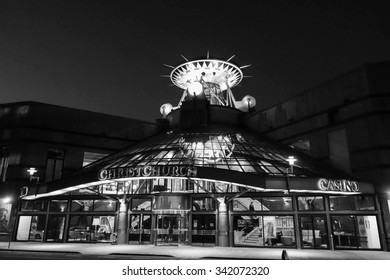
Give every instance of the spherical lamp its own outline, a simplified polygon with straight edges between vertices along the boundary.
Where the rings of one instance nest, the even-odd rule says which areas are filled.
[[[243,104],[247,105],[248,111],[256,106],[256,99],[253,97],[249,95],[245,95],[247,96],[244,96],[242,100]]]
[[[167,103],[163,104],[160,108],[160,113],[162,114],[163,118],[167,118],[166,117],[172,110],[173,106],[169,103]]]

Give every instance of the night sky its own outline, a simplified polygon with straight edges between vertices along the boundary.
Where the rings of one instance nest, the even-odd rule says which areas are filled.
[[[171,85],[170,79],[159,76],[169,74],[171,69],[162,64],[176,65],[185,62],[181,55],[191,60],[205,58],[208,51],[211,58],[227,59],[235,55],[231,62],[241,66],[251,63],[251,67],[243,69],[244,75],[252,76],[243,80],[239,87],[234,88],[233,92],[237,100],[248,94],[253,95],[257,100],[257,109],[266,108],[367,63],[390,60],[390,15],[385,1],[280,1],[180,1],[162,0],[158,1],[136,0],[121,1],[49,0],[0,0],[0,103],[5,103],[30,100],[151,121],[160,117],[159,109],[162,104],[168,102],[176,106],[183,91]]]

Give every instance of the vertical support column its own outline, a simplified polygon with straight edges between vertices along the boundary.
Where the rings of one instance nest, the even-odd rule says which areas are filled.
[[[386,227],[389,215],[389,211],[388,207],[387,196],[384,196],[381,194],[375,196],[375,204],[377,210],[378,208],[378,227],[379,235],[381,246],[383,251],[389,251],[389,246],[390,242],[389,235],[386,231]]]
[[[219,203],[218,204],[218,246],[223,247],[228,247],[229,245],[228,233],[229,233],[228,215],[228,211],[224,196],[221,198],[217,198]]]
[[[120,205],[118,220],[118,224],[117,237],[118,244],[126,244],[127,242],[127,233],[128,225],[127,208],[127,204],[126,199],[119,199]]]
[[[298,197],[294,195],[295,196],[292,196],[293,203],[294,219],[294,224],[296,239],[296,243],[297,249],[302,249],[302,244],[301,239],[302,241],[301,235],[301,231],[299,218],[298,205]]]
[[[333,251],[334,249],[335,251],[335,246],[333,236],[333,226],[331,218],[330,206],[329,201],[329,196],[325,194],[324,198],[326,215],[327,229],[328,238],[329,242],[329,249]]]

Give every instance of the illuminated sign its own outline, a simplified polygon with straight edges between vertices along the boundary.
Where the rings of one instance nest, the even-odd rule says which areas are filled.
[[[103,169],[99,172],[98,179],[101,180],[107,180],[124,178],[135,177],[181,177],[196,176],[197,172],[196,167],[190,166],[167,165],[161,166],[150,166],[146,166],[126,167],[120,168],[122,167],[107,169]]]
[[[343,180],[345,179],[340,180],[336,180],[326,179],[323,178],[318,181],[318,188],[321,190],[326,191],[330,191],[351,192],[357,192],[359,191],[359,187],[357,182],[355,181]]]

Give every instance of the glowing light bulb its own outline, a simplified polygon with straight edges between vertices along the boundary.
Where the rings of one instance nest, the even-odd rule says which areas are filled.
[[[203,90],[203,85],[198,82],[191,82],[193,83],[188,83],[187,85],[187,89],[189,94],[195,96],[201,94]]]
[[[172,110],[173,106],[169,103],[167,103],[163,104],[160,108],[160,112],[163,116],[165,118]]]
[[[253,108],[254,106],[255,108],[256,103],[256,99],[253,97],[249,95],[247,95],[243,97],[242,101],[248,108],[249,109]]]

